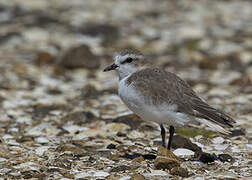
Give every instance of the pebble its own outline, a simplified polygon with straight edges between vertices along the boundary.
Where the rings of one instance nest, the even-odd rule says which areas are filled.
[[[223,151],[227,149],[229,146],[228,144],[222,144],[224,145],[219,144],[215,144],[217,145],[214,145],[214,148],[219,151]]]
[[[212,141],[214,144],[221,144],[225,141],[224,138],[220,137],[215,137],[217,138],[213,138]]]
[[[132,168],[130,166],[122,165],[114,167],[111,169],[110,168],[110,172],[117,172],[129,170]]]
[[[195,152],[191,151],[192,150],[181,148],[179,148],[173,151],[173,152],[176,156],[183,157],[190,157],[194,156]]]
[[[137,173],[131,176],[131,180],[145,180],[145,177],[142,175]]]
[[[1,158],[0,156],[0,162],[6,161],[6,158]]]
[[[213,162],[216,160],[217,160],[217,156],[215,154],[211,154],[203,152],[202,152],[199,158],[200,161],[204,163],[208,163]]]
[[[35,154],[39,154],[37,155],[42,156],[44,153],[45,152],[49,149],[49,146],[43,146],[36,148],[35,152],[37,153]]]
[[[218,154],[218,159],[222,162],[233,162],[234,160],[232,156],[228,154],[220,154],[219,156]]]
[[[150,173],[146,173],[144,174],[146,178],[147,180],[147,178],[152,179],[154,179],[156,177],[161,177],[159,176],[164,177],[168,179],[170,179],[168,177],[168,173],[166,171],[160,170],[154,170],[152,168]]]
[[[43,137],[37,137],[39,138],[35,138],[35,141],[38,143],[42,144],[49,143],[49,140],[47,138]]]
[[[180,167],[175,167],[173,168],[172,169],[170,173],[173,175],[178,176],[179,176],[184,178],[189,177],[189,173],[187,169]]]
[[[116,149],[116,145],[114,144],[109,144],[108,146],[107,144],[107,149]]]
[[[141,132],[134,130],[130,132],[127,136],[132,139],[143,138],[145,137],[145,134]]]
[[[104,178],[110,175],[108,172],[102,171],[89,171],[87,172],[82,172],[75,175],[75,179],[78,179],[90,177],[103,178]]]

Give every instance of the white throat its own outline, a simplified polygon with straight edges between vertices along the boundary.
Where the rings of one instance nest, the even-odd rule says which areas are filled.
[[[128,76],[129,76],[140,69],[139,67],[134,66],[131,64],[126,64],[121,66],[117,69],[116,70],[119,76],[119,81],[123,79]]]

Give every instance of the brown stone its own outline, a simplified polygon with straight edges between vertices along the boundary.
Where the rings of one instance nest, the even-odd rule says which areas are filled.
[[[189,173],[188,173],[187,169],[180,167],[174,167],[174,169],[173,167],[170,173],[170,174],[182,177],[189,177]]]
[[[133,158],[133,162],[142,163],[140,162],[144,161],[144,157],[142,156],[138,157],[134,159]]]
[[[65,53],[61,58],[59,62],[63,67],[71,69],[78,68],[82,68],[95,69],[99,67],[100,65],[100,58],[92,53],[89,47],[85,45],[81,45],[79,46],[70,48],[70,49],[65,52]]]
[[[170,170],[175,167],[179,167],[181,163],[181,162],[175,159],[169,158],[170,157],[159,156],[161,157],[157,157],[155,161],[154,165],[156,169],[166,169]]]
[[[145,177],[143,175],[137,173],[133,175],[132,175],[130,180],[145,180]]]
[[[158,149],[157,156],[163,156],[168,157],[168,158],[177,160],[179,162],[183,162],[180,158],[176,156],[173,152],[162,146],[159,146]]]

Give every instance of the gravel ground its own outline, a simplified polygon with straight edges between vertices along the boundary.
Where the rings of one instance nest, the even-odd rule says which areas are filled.
[[[157,0],[116,1],[80,0],[14,0],[10,1],[0,0],[0,146],[0,179],[119,179],[123,180],[168,179],[252,179],[252,57],[252,2],[248,0],[179,0],[175,1]],[[177,129],[172,151],[161,148],[160,130],[157,124],[148,124],[130,112],[117,96],[117,78],[114,73],[102,73],[103,68],[112,62],[113,53],[124,48],[136,48],[143,52],[153,64],[175,73],[187,81],[200,96],[213,106],[228,113],[237,122],[229,135],[218,134],[199,124],[193,124]]]

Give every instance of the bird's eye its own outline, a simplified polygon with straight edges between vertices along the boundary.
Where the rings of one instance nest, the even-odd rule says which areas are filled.
[[[125,62],[128,63],[130,63],[134,60],[130,57],[128,57]]]

